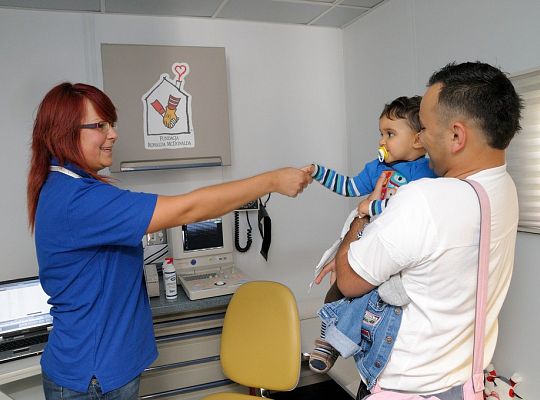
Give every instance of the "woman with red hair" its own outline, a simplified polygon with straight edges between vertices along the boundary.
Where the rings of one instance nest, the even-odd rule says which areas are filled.
[[[41,284],[50,298],[53,328],[41,360],[44,390],[47,399],[95,399],[107,394],[107,399],[137,399],[140,373],[158,357],[153,335],[152,316],[143,281],[143,251],[141,241],[146,233],[220,216],[272,191],[294,197],[311,182],[311,177],[303,171],[292,168],[279,169],[245,179],[207,187],[176,196],[162,196],[146,193],[137,193],[115,187],[98,171],[112,165],[112,149],[118,137],[115,127],[117,117],[114,105],[102,91],[90,85],[66,83],[58,85],[48,92],[40,104],[34,126],[32,141],[32,156],[27,185],[29,225],[34,232]]]

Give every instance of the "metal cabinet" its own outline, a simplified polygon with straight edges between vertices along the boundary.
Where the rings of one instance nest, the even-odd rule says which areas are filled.
[[[159,355],[157,359],[143,374],[141,379],[140,394],[141,399],[195,400],[211,393],[222,391],[232,391],[248,394],[248,389],[232,382],[224,376],[219,361],[220,340],[225,308],[218,308],[200,313],[175,315],[154,319],[154,329]]]

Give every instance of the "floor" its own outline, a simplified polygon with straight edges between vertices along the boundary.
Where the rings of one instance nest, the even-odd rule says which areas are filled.
[[[353,399],[348,393],[332,380],[326,381],[311,385],[296,388],[295,390],[288,392],[273,393],[269,396],[275,400],[293,400],[291,399],[300,400],[326,400],[330,399],[335,400],[351,400]]]

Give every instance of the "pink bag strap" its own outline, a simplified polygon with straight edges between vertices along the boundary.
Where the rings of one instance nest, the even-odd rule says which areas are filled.
[[[483,391],[484,387],[483,362],[484,360],[484,345],[487,305],[487,295],[490,249],[491,219],[491,212],[489,199],[485,190],[478,182],[471,180],[464,180],[474,188],[478,197],[480,204],[481,219],[480,232],[479,257],[479,266],[478,270],[475,319],[474,345],[473,352],[472,383],[473,389],[475,393]]]
[[[489,199],[485,190],[478,182],[471,180],[463,180],[473,187],[478,197],[480,205],[480,225],[479,256],[477,276],[477,284],[474,339],[472,375],[465,383],[463,389],[464,400],[483,400],[484,380],[483,368],[484,354],[484,344],[487,306],[487,292],[489,265],[490,249],[491,221],[491,211]],[[371,390],[372,394],[368,399],[387,400],[419,400],[421,396],[392,391],[382,390],[378,384]],[[435,395],[428,398],[423,398],[426,400],[436,400],[439,398]]]

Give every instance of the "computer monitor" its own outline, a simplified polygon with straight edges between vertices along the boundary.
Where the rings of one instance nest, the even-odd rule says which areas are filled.
[[[10,334],[50,326],[52,323],[52,317],[49,313],[51,307],[48,303],[49,298],[43,290],[38,277],[33,277],[12,281],[0,282],[0,315],[0,337],[6,336]]]
[[[232,219],[230,214],[221,217],[199,222],[184,225],[168,229],[168,243],[174,262],[178,274],[188,274],[213,269],[216,267],[234,267],[232,235]]]

